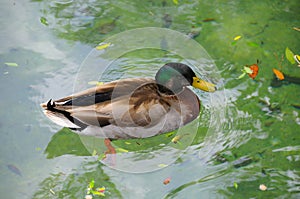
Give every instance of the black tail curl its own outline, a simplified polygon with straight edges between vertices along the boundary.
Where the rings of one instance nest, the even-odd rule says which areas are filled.
[[[76,130],[82,130],[86,128],[87,126],[87,125],[83,123],[71,116],[69,112],[62,110],[57,109],[56,110],[55,105],[56,107],[55,102],[51,101],[53,100],[51,98],[47,103],[47,110],[54,112],[57,112],[62,114],[69,120],[73,123],[81,127],[80,128],[80,129],[71,128],[69,129]]]
[[[47,103],[47,110],[54,111],[58,111],[53,107],[57,106],[54,104],[56,103],[51,100],[53,99],[50,99]]]

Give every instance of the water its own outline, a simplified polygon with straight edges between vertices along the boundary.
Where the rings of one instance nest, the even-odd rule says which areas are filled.
[[[246,2],[232,1],[225,3],[221,1],[179,1],[178,6],[172,1],[123,1],[35,1],[1,2],[0,90],[1,94],[0,107],[1,157],[0,162],[1,184],[0,193],[3,198],[85,198],[88,183],[94,178],[96,187],[105,186],[107,198],[281,198],[300,198],[299,128],[300,122],[299,110],[291,105],[299,105],[300,86],[296,84],[289,84],[276,88],[269,86],[273,77],[272,68],[282,69],[284,73],[299,77],[299,68],[286,60],[279,62],[287,47],[299,54],[300,33],[292,28],[299,27],[299,1],[256,1]],[[150,172],[136,174],[115,170],[97,161],[97,157],[93,157],[77,135],[50,122],[42,113],[39,104],[51,98],[55,99],[71,94],[76,87],[80,67],[93,48],[106,39],[118,33],[135,28],[151,27],[169,28],[190,36],[204,47],[215,62],[217,70],[203,77],[218,81],[219,91],[211,95],[200,92],[196,92],[203,101],[203,110],[200,116],[198,131],[193,140],[183,137],[181,142],[188,143],[188,147],[181,149],[183,153],[165,168]],[[170,53],[157,50],[141,50],[123,55],[113,64],[114,68],[106,73],[105,80],[116,79],[126,72],[126,77],[153,75],[155,72],[146,66],[152,65],[158,68],[161,62],[180,58]],[[112,143],[121,148],[127,148],[130,153],[123,153],[122,157],[128,157],[127,163],[142,162],[156,152],[167,154],[172,148],[160,145],[167,136],[162,136],[139,141],[129,141],[132,145],[126,145],[123,140]],[[259,74],[255,80],[245,77],[240,80],[235,79],[241,74],[240,70],[244,65],[256,63],[257,58],[261,61]],[[18,63],[19,67],[5,66],[6,62]],[[267,191],[258,190],[261,183],[268,187]],[[49,25],[45,25],[40,22],[40,17],[45,17]],[[171,177],[171,181],[167,186],[162,183],[167,177]],[[241,39],[234,44],[233,37],[241,35]],[[88,83],[81,86],[89,87]],[[96,78],[88,81],[100,80]]]

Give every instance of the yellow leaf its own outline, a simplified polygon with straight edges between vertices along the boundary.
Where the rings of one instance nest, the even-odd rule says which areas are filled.
[[[163,164],[159,164],[158,167],[163,168],[167,167],[169,165]]]
[[[294,55],[294,59],[298,64],[299,66],[300,64],[300,56],[298,55]]]
[[[97,50],[101,50],[106,48],[112,45],[110,44],[112,43],[101,43],[97,46],[96,47]]]
[[[17,67],[19,65],[16,63],[11,62],[8,62],[4,63],[5,65],[13,67]]]
[[[236,41],[240,39],[241,39],[242,36],[238,35],[239,36],[234,37],[234,41]]]
[[[130,152],[128,150],[121,148],[116,148],[116,151],[123,153],[125,153]]]
[[[102,194],[105,190],[105,187],[101,187],[96,189],[98,190],[96,191],[102,192]]]
[[[300,32],[300,28],[296,27],[293,27],[293,29]]]
[[[96,85],[97,86],[105,84],[103,82],[95,81],[89,81],[88,84],[91,85]]]

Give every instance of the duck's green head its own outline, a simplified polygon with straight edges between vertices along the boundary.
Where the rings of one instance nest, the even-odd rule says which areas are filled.
[[[207,92],[213,92],[216,90],[216,86],[213,84],[205,81],[197,77],[193,70],[188,66],[184,64],[180,63],[168,63],[159,69],[159,70],[156,75],[155,79],[157,83],[159,86],[159,90],[162,92],[169,93],[170,91],[174,93],[179,93],[186,86],[192,86]]]

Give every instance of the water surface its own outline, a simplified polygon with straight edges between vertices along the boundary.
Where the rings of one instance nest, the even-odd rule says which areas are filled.
[[[300,198],[299,147],[300,110],[293,105],[299,105],[300,86],[296,84],[285,84],[279,87],[270,86],[273,77],[272,68],[280,69],[287,74],[300,77],[299,68],[286,60],[279,62],[287,46],[295,53],[299,53],[300,33],[292,28],[299,27],[299,1],[228,1],[178,1],[177,5],[172,1],[60,1],[13,1],[1,3],[0,89],[1,93],[0,107],[1,157],[0,162],[1,184],[0,193],[3,198],[84,198],[88,184],[94,178],[97,187],[105,186],[107,198],[188,198],[279,198]],[[124,31],[144,27],[168,28],[189,36],[205,48],[215,63],[218,70],[217,77],[220,90],[214,94],[197,93],[203,101],[203,109],[200,116],[200,125],[193,140],[185,139],[190,143],[182,150],[183,154],[167,167],[151,172],[136,174],[119,171],[100,163],[82,143],[82,139],[75,134],[52,123],[42,113],[39,104],[51,98],[56,99],[72,93],[82,64],[92,49],[107,38]],[[155,72],[149,65],[158,67],[164,60],[181,59],[167,52],[147,49],[125,54],[116,61],[103,77],[106,81],[120,78],[124,71],[128,77],[141,76],[152,76]],[[152,152],[158,151],[166,153],[171,149],[160,145],[167,136],[161,136],[140,141],[141,146],[133,142],[129,147],[121,141],[114,141],[115,146],[126,147],[131,155],[129,159],[132,163],[150,158]],[[256,63],[257,58],[261,61],[259,74],[255,80],[246,77],[237,81],[243,65]],[[268,187],[267,191],[258,190],[261,183]],[[171,181],[167,186],[162,183],[167,177],[171,177]],[[18,67],[6,66],[6,62],[18,63]],[[239,35],[243,37],[234,44],[233,38]],[[48,25],[41,23],[41,16],[47,20]],[[83,87],[91,86],[86,83]]]

